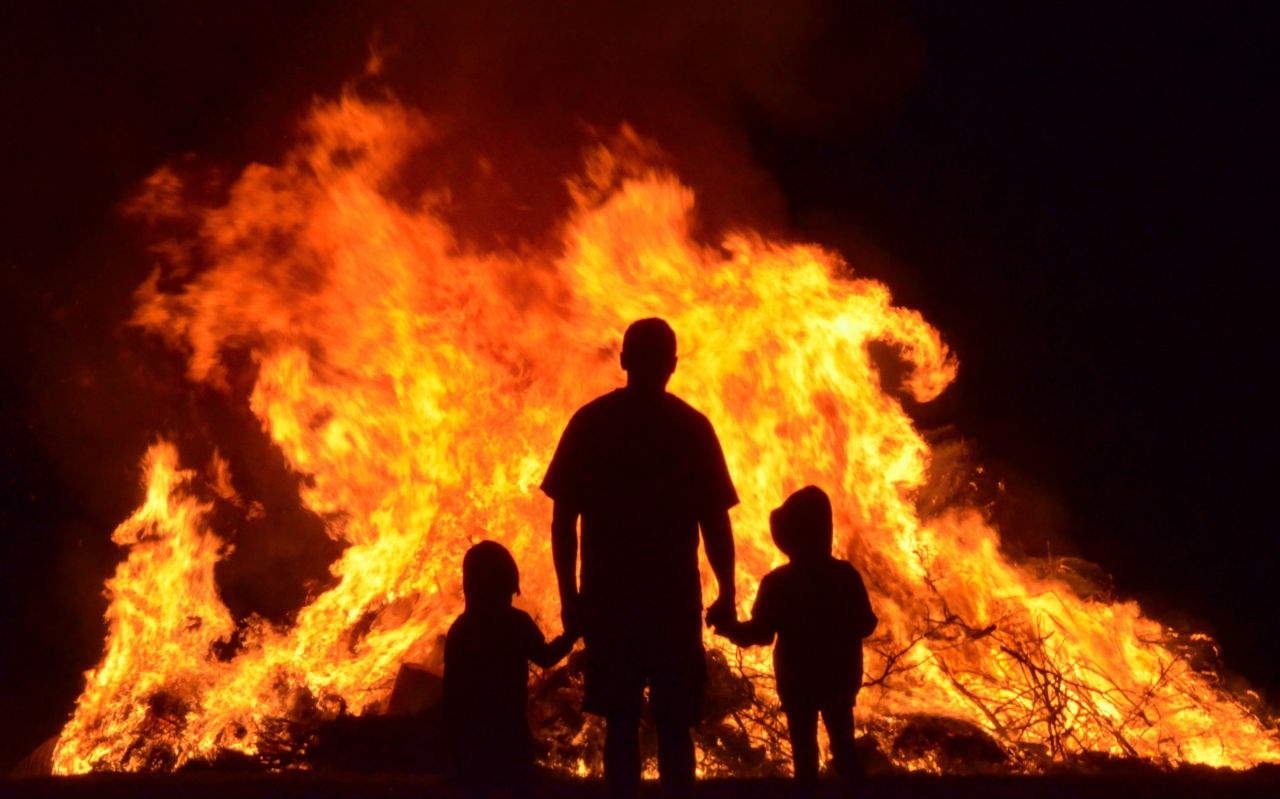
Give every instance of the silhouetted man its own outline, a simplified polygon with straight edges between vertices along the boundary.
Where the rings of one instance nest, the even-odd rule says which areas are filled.
[[[664,390],[677,362],[675,334],[664,320],[653,318],[636,321],[624,334],[621,362],[628,384],[585,405],[569,421],[541,487],[553,500],[552,545],[566,631],[583,633],[586,659],[585,711],[606,717],[605,775],[612,794],[636,794],[641,773],[638,734],[646,684],[658,735],[659,769],[665,793],[688,793],[694,782],[694,753],[689,729],[698,722],[706,673],[701,634],[701,595],[697,556],[699,528],[720,593],[708,612],[708,623],[734,619],[734,548],[728,512],[738,501],[715,431],[705,416]],[[581,521],[581,589],[578,580],[578,517]]]

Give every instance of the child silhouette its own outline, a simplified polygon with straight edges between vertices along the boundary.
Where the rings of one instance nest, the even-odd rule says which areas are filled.
[[[847,780],[862,774],[854,758],[853,707],[863,677],[861,642],[877,625],[861,576],[852,565],[831,555],[833,536],[831,502],[821,489],[810,485],[791,495],[770,517],[771,534],[778,547],[791,561],[763,576],[748,622],[730,621],[715,629],[739,646],[764,645],[776,640],[774,661],[777,689],[791,738],[796,781],[810,789],[816,782],[818,767],[817,722],[819,712],[826,726],[837,771]]]
[[[462,569],[465,609],[448,630],[445,647],[443,693],[452,777],[471,794],[497,790],[523,793],[529,788],[534,774],[532,742],[526,715],[529,660],[545,668],[555,664],[571,650],[574,640],[562,634],[548,643],[529,614],[510,606],[513,596],[520,591],[517,565],[505,546],[486,540],[471,547],[464,556]]]

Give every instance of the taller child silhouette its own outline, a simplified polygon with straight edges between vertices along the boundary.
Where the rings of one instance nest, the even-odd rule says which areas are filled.
[[[701,634],[701,594],[697,555],[699,529],[720,592],[707,614],[709,623],[734,618],[734,548],[728,510],[738,502],[715,431],[705,416],[664,389],[677,363],[675,334],[664,320],[652,318],[633,323],[625,332],[620,362],[627,375],[627,386],[598,398],[577,411],[566,427],[541,487],[553,499],[552,546],[565,630],[584,636],[586,662],[585,711],[606,717],[605,776],[612,794],[635,795],[641,775],[638,734],[646,684],[658,736],[659,770],[665,794],[687,793],[693,786],[695,757],[689,729],[698,722],[706,673]],[[581,517],[581,586],[578,582],[579,521]]]

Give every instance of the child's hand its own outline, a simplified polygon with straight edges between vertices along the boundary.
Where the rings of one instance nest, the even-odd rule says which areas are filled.
[[[739,645],[738,639],[741,633],[742,623],[735,618],[729,619],[718,619],[712,628],[714,633],[723,637],[727,638],[732,642]]]
[[[727,624],[737,624],[736,609],[731,598],[721,595],[708,609],[706,615],[706,624],[714,629]]]
[[[572,649],[577,637],[562,633],[554,638],[547,644],[549,662],[548,667],[557,663],[567,655]]]
[[[740,621],[736,619],[713,628],[716,634],[723,636],[739,647],[747,647],[768,644],[773,641],[774,634],[764,629],[754,620]]]

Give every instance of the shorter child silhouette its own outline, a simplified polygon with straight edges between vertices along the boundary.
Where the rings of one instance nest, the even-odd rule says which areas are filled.
[[[508,550],[492,540],[471,546],[462,560],[465,610],[453,623],[446,636],[443,688],[446,726],[449,734],[451,776],[471,794],[496,790],[522,792],[530,787],[534,772],[532,742],[526,714],[529,660],[545,668],[558,663],[572,648],[574,639],[562,634],[548,643],[529,614],[510,606],[513,596],[520,591],[517,565]]]
[[[820,712],[826,726],[837,771],[847,780],[862,775],[854,756],[853,708],[863,673],[861,642],[877,625],[861,576],[850,563],[832,557],[832,509],[827,495],[819,488],[809,485],[790,496],[769,518],[773,541],[791,561],[763,576],[749,621],[733,621],[716,627],[716,631],[740,646],[769,644],[776,637],[774,661],[777,690],[789,726],[796,781],[809,788],[816,783],[818,768],[817,719]]]

